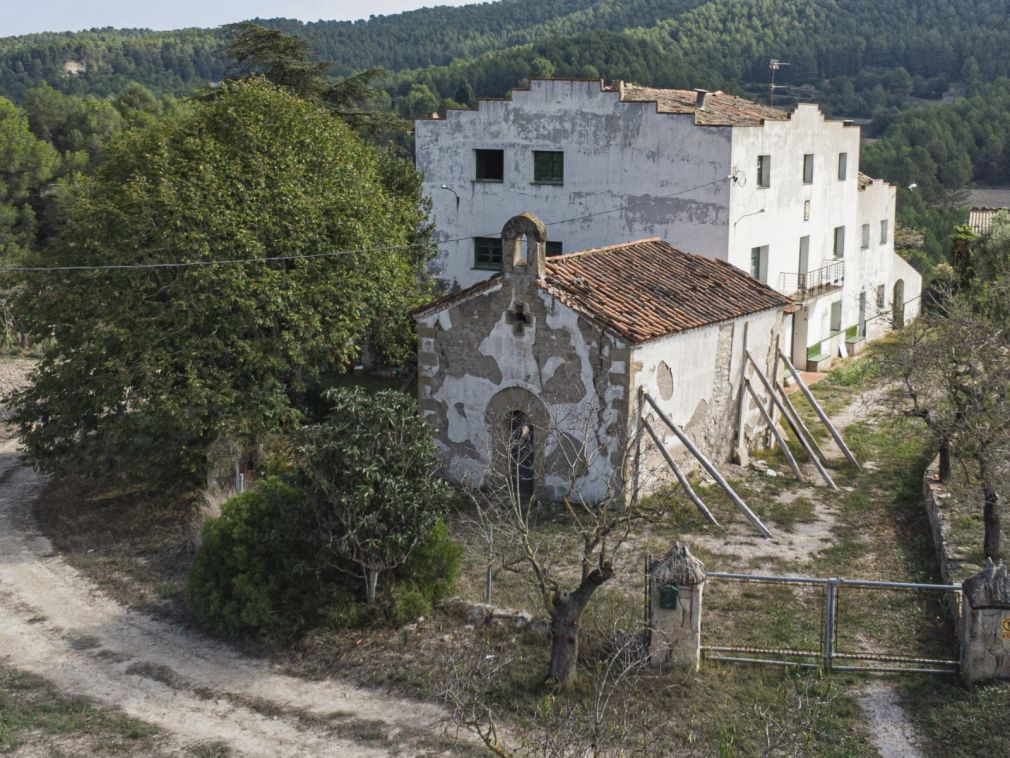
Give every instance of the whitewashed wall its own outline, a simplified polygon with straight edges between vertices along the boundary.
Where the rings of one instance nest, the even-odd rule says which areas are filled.
[[[784,320],[781,311],[765,312],[651,341],[632,348],[631,410],[636,411],[638,392],[641,387],[659,406],[716,464],[733,457],[736,451],[740,393],[745,372],[761,397],[767,396],[751,366],[745,366],[744,327],[746,323],[746,346],[767,376],[771,373],[770,357]],[[646,417],[675,459],[689,469],[697,468],[690,454],[675,435],[646,407]],[[747,440],[751,447],[758,445],[765,426],[756,406],[748,399],[744,407],[744,420]],[[653,449],[643,470],[657,470],[667,477],[671,476]],[[653,447],[651,439],[646,447]]]
[[[721,258],[726,256],[730,128],[693,126],[693,115],[658,114],[654,103],[621,103],[617,92],[602,92],[600,81],[534,80],[529,91],[514,90],[511,101],[481,101],[477,110],[449,111],[445,119],[416,121],[416,163],[425,176],[424,193],[431,198],[439,251],[433,271],[450,286],[464,287],[487,278],[492,272],[473,269],[472,236],[497,236],[508,219],[521,212],[531,212],[546,222],[549,239],[562,241],[565,253],[657,235],[684,250]],[[533,184],[533,150],[564,151],[564,185]],[[505,174],[503,183],[475,182],[475,152],[478,148],[505,150]],[[669,198],[663,196],[716,180],[715,185]],[[551,223],[598,213],[581,222]],[[458,209],[454,194],[440,186],[446,184],[460,196]]]

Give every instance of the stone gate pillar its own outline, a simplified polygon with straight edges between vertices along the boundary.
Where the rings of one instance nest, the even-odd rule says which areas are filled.
[[[700,665],[702,596],[706,575],[705,566],[690,553],[686,545],[674,544],[670,551],[650,567],[650,641],[649,652],[651,665],[662,668],[678,668],[696,672]]]
[[[968,684],[999,680],[1010,680],[1010,580],[1006,566],[1001,563],[995,567],[990,559],[984,570],[963,582],[964,599],[961,622],[961,671],[964,681]]]

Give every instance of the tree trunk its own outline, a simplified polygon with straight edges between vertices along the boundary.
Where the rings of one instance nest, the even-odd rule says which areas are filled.
[[[551,612],[551,628],[552,642],[548,678],[557,685],[564,687],[571,685],[575,678],[579,643],[579,627],[581,616],[595,590],[613,575],[613,570],[609,562],[600,569],[595,569],[586,576],[574,592],[557,592],[553,598]]]
[[[992,480],[992,474],[989,463],[988,456],[976,453],[976,459],[979,465],[979,475],[983,497],[984,543],[984,555],[995,563],[999,561],[1001,549],[1001,527],[999,511],[999,495]]]
[[[1001,525],[999,511],[999,496],[994,487],[988,483],[984,483],[982,487],[984,500],[984,524],[985,528],[984,545],[985,557],[993,559],[994,564],[998,562],[1001,555]]]
[[[373,569],[369,567],[364,567],[366,590],[366,597],[367,605],[370,607],[375,605],[377,590],[377,581],[379,573],[378,569]]]
[[[951,467],[951,452],[949,440],[943,440],[940,445],[939,452],[939,457],[938,474],[940,482],[945,482],[949,479]]]

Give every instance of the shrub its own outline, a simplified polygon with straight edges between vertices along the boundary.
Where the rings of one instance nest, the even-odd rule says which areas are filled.
[[[390,589],[390,598],[391,602],[389,613],[391,620],[398,625],[402,625],[419,617],[430,614],[432,606],[430,601],[413,581],[395,582]]]
[[[459,573],[464,549],[449,537],[448,529],[444,521],[438,520],[430,530],[421,544],[410,554],[405,565],[396,572],[398,577],[410,580],[429,603],[434,603],[450,595],[454,590]]]
[[[299,524],[303,523],[303,497],[298,491],[276,479],[265,479],[253,489],[226,502],[219,518],[209,520],[204,528],[203,540],[188,578],[185,593],[186,602],[199,623],[213,633],[229,638],[256,638],[273,643],[289,639],[315,622],[327,598],[317,570],[302,557],[316,553]]]

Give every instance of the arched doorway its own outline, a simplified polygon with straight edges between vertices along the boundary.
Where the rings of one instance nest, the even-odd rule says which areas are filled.
[[[517,493],[522,499],[527,499],[533,496],[535,488],[535,442],[534,438],[535,430],[528,417],[523,411],[515,410],[510,413],[509,422],[509,478],[512,492]]]
[[[892,317],[894,328],[899,329],[904,328],[904,305],[905,301],[903,280],[900,279],[895,282],[893,290],[892,311]]]

